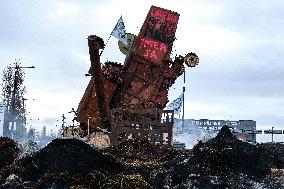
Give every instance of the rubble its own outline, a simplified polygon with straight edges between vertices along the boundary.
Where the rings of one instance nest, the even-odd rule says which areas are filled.
[[[284,169],[284,144],[278,143],[260,143],[262,144],[258,144],[258,148],[262,149],[262,150],[267,152],[267,153],[271,154],[277,163],[277,166],[275,167],[279,167],[283,169]]]
[[[85,141],[87,143],[90,145],[100,149],[109,147],[110,145],[110,140],[109,135],[101,132],[93,132],[92,134],[88,135]]]
[[[25,156],[31,155],[33,153],[37,152],[40,148],[40,146],[35,142],[31,140],[29,140],[29,141],[21,145],[20,146],[20,156],[24,157]]]
[[[170,147],[161,144],[156,145],[149,142],[145,139],[125,141],[115,146],[104,148],[99,150],[80,140],[74,139],[55,139],[44,148],[37,152],[28,156],[22,158],[11,164],[5,169],[0,169],[0,188],[105,188],[130,188],[128,189],[137,188],[171,188],[175,189],[196,188],[208,189],[221,188],[231,188],[235,189],[244,188],[283,188],[284,184],[283,179],[283,170],[280,165],[279,157],[273,155],[261,145],[253,145],[240,141],[232,135],[228,127],[223,127],[219,134],[206,142],[200,142],[191,150],[176,150]]]
[[[103,155],[98,151],[82,141],[75,139],[55,139],[44,148],[32,155],[21,159],[7,170],[1,170],[1,176],[0,183],[5,182],[9,176],[9,175],[14,174],[23,181],[27,181],[26,187],[31,188],[39,188],[50,187],[53,185],[57,188],[63,187],[64,188],[73,184],[85,182],[85,177],[93,171],[107,172],[114,173],[122,167],[111,157]]]
[[[280,163],[269,153],[256,145],[252,145],[248,143],[238,140],[230,131],[229,127],[224,126],[216,137],[204,143],[200,141],[192,150],[192,156],[178,157],[182,159],[175,159],[167,163],[171,167],[172,183],[180,188],[194,187],[201,188],[261,188],[255,186],[257,185],[262,186],[262,188],[278,188],[274,186],[277,186],[281,188],[281,182],[278,180],[270,176],[272,166],[273,167],[277,167]],[[188,187],[183,187],[185,185]]]
[[[202,167],[213,174],[217,174],[218,175],[223,174],[227,174],[232,171],[236,172],[240,172],[256,177],[260,177],[265,175],[269,172],[270,168],[275,161],[273,157],[268,153],[262,149],[257,146],[251,145],[249,143],[238,140],[231,132],[228,126],[224,126],[221,130],[216,137],[204,143],[200,142],[193,148],[193,154],[198,158],[200,162]]]
[[[14,162],[17,157],[19,152],[19,148],[17,146],[16,142],[11,139],[4,137],[0,137],[0,169],[1,169],[10,164]]]
[[[168,160],[170,160],[179,155],[186,152],[187,151],[179,151],[169,147],[165,145],[155,144],[151,143],[145,138],[143,139],[129,140],[112,147],[104,149],[101,152],[108,155],[114,156],[117,160],[123,164],[133,163],[134,166],[140,165],[144,165],[148,164],[153,165],[157,165],[162,163]]]

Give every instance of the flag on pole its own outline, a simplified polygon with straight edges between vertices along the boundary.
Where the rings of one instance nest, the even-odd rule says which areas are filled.
[[[179,97],[169,104],[167,107],[168,110],[174,110],[174,113],[179,115],[180,114],[183,101],[183,92]]]
[[[115,37],[121,41],[126,45],[127,45],[127,37],[125,28],[124,23],[122,17],[123,16],[121,16],[114,28],[111,34],[111,35]]]

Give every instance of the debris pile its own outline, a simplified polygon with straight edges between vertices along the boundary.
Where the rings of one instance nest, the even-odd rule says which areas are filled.
[[[35,142],[31,140],[29,140],[29,141],[21,145],[20,146],[20,153],[22,157],[30,155],[33,153],[37,152],[40,148],[40,146]]]
[[[18,160],[4,169],[0,169],[0,188],[83,188],[130,188],[172,188],[176,189],[195,188],[209,189],[218,188],[231,188],[235,189],[244,188],[283,188],[283,169],[281,170],[279,157],[278,159],[261,145],[253,145],[240,141],[232,135],[228,127],[223,127],[219,134],[214,138],[206,142],[201,142],[196,145],[193,150],[177,150],[161,145],[156,145],[149,143],[146,139],[127,141],[114,146],[98,150],[80,140],[74,139],[56,139],[36,153]]]
[[[284,144],[278,143],[263,143],[258,145],[262,150],[267,152],[268,153],[272,155],[275,160],[276,164],[277,163],[276,167],[280,167],[280,168],[284,169]]]
[[[44,148],[33,155],[24,158],[20,160],[14,165],[13,165],[6,170],[1,170],[2,179],[0,179],[0,183],[5,181],[3,180],[6,176],[6,182],[10,175],[15,174],[14,178],[20,178],[21,184],[28,188],[48,188],[52,187],[59,188],[68,188],[69,186],[86,183],[86,176],[94,171],[114,173],[121,169],[119,164],[110,156],[103,155],[98,151],[82,141],[75,139],[55,139]]]
[[[101,152],[104,154],[110,155],[115,157],[119,162],[126,165],[130,163],[135,163],[134,166],[150,164],[151,165],[158,165],[168,160],[170,160],[183,153],[183,154],[187,151],[179,151],[169,147],[165,145],[155,144],[151,143],[145,138],[143,139],[129,140],[112,147],[103,149]]]
[[[14,162],[17,157],[19,152],[19,148],[17,146],[16,142],[11,139],[4,137],[0,137],[0,169],[4,168],[5,166],[10,164]]]
[[[269,153],[259,146],[240,141],[231,133],[229,127],[224,126],[216,137],[206,142],[200,142],[192,149],[192,156],[179,157],[180,159],[169,161],[168,164],[171,168],[172,181],[173,185],[186,188],[194,187],[199,188],[215,188],[213,187],[222,188],[274,188],[281,187],[281,182],[278,180],[270,176],[271,167],[277,167],[280,162]]]
[[[196,158],[200,161],[200,166],[208,173],[216,175],[226,175],[231,172],[241,172],[253,176],[257,177],[261,177],[265,175],[269,172],[270,168],[274,162],[273,156],[268,153],[262,149],[248,143],[238,140],[231,132],[228,126],[224,126],[220,131],[216,137],[204,143],[200,142],[193,148],[193,153]]]
[[[93,132],[92,134],[88,135],[86,140],[84,141],[90,145],[100,149],[103,148],[109,147],[110,145],[110,140],[109,135],[105,134],[101,132]]]

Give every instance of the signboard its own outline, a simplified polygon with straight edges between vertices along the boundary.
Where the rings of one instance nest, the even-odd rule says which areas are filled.
[[[179,18],[179,14],[175,12],[158,7],[152,6],[140,31],[134,49],[134,53],[152,62],[157,64],[161,64],[163,59],[169,58],[170,52],[172,48],[173,43],[175,40],[175,34]]]
[[[262,130],[243,130],[243,133],[248,134],[262,134]]]
[[[271,133],[276,134],[282,134],[282,130],[264,130],[264,134],[273,134]]]
[[[203,119],[205,120],[200,119],[202,120],[193,120],[191,121],[191,125],[192,125],[196,127],[196,126],[203,127],[223,127],[224,125],[233,126],[240,126],[240,122],[238,121],[233,121],[217,120],[209,120]]]

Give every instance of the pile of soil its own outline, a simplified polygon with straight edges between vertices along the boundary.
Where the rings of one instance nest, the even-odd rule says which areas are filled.
[[[227,175],[228,173],[235,172],[233,173],[240,172],[251,176],[258,177],[262,177],[269,173],[271,167],[276,164],[276,159],[273,158],[273,156],[257,146],[238,140],[231,132],[228,126],[224,126],[220,131],[216,137],[204,143],[200,142],[193,148],[193,154],[199,161],[201,166],[207,173],[217,175]]]
[[[231,134],[229,127],[223,127],[218,135],[214,138],[204,143],[200,142],[191,150],[176,150],[170,147],[152,144],[145,140],[127,141],[111,147],[99,150],[77,139],[55,139],[48,145],[36,153],[18,160],[4,169],[0,169],[0,188],[78,188],[82,189],[93,188],[106,188],[110,189],[125,188],[172,188],[176,189],[199,188],[205,189],[230,188],[234,189],[245,188],[284,188],[284,181],[279,179],[280,168],[281,162],[279,157],[260,145],[253,145],[240,141]],[[274,175],[270,173],[272,167],[274,171]],[[278,177],[275,176],[277,172]]]
[[[258,144],[258,148],[259,148],[268,153],[273,157],[277,165],[274,167],[280,167],[278,168],[284,169],[284,144],[278,143],[260,143],[262,144]]]
[[[170,174],[168,173],[168,169],[164,166],[166,162],[180,156],[187,155],[190,153],[186,150],[176,150],[171,147],[164,145],[157,145],[150,143],[145,139],[137,140],[132,140],[124,142],[112,147],[101,150],[103,154],[112,156],[119,162],[124,165],[124,169],[122,173],[125,176],[132,178],[131,185],[129,186],[125,184],[126,188],[136,188],[135,186],[140,183],[140,189],[142,185],[142,188],[166,188],[170,186]],[[119,184],[119,179],[115,181]],[[115,179],[120,178],[119,176]]]
[[[171,172],[172,185],[182,188],[190,187],[203,188],[253,188],[258,187],[269,188],[273,188],[281,186],[281,181],[271,178],[270,175],[271,168],[275,167],[280,168],[279,166],[280,162],[270,153],[257,145],[253,145],[239,140],[232,134],[228,126],[224,126],[216,137],[206,142],[200,142],[194,146],[191,156],[180,157],[167,163]]]
[[[14,162],[17,157],[19,153],[19,149],[16,142],[9,138],[4,137],[0,137],[0,170],[6,166],[9,165]]]
[[[150,143],[145,139],[138,139],[134,140],[130,140],[119,144],[118,145],[107,148],[101,150],[102,153],[108,155],[115,157],[120,163],[125,164],[136,162],[135,166],[148,164],[155,165],[159,165],[164,162],[168,160],[170,160],[182,154],[186,154],[188,151],[184,150],[182,151],[176,150],[171,147],[166,146],[168,145],[163,145]]]
[[[36,153],[26,157],[18,161],[17,164],[10,167],[11,172],[2,171],[2,176],[8,176],[14,173],[21,180],[29,183],[24,183],[25,187],[32,188],[47,188],[55,186],[58,188],[67,188],[71,185],[85,183],[85,177],[94,170],[104,173],[105,172],[114,173],[117,171],[121,170],[121,165],[115,161],[112,157],[101,154],[101,153],[87,144],[77,139],[55,139],[49,144],[47,146]]]

